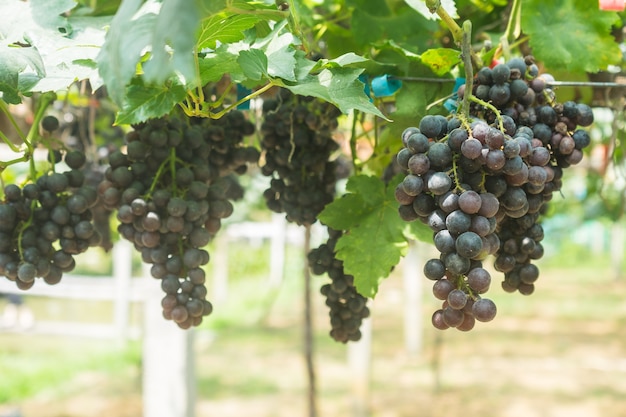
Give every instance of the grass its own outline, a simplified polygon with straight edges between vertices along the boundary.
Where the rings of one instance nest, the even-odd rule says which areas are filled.
[[[62,391],[63,387],[77,375],[84,371],[102,372],[113,375],[129,367],[138,367],[141,361],[139,344],[133,343],[124,348],[114,348],[99,341],[76,339],[57,338],[46,336],[0,334],[0,376],[0,403],[15,402],[48,391],[54,394]]]
[[[421,310],[422,346],[419,354],[408,353],[404,346],[402,264],[384,284],[372,305],[372,359],[367,370],[347,362],[348,348],[328,338],[327,311],[320,296],[314,297],[315,351],[320,417],[351,416],[358,402],[365,405],[371,417],[438,417],[458,415],[489,417],[620,417],[626,415],[626,281],[613,280],[607,255],[590,255],[587,249],[565,243],[559,252],[550,251],[539,264],[542,273],[532,297],[502,293],[496,276],[490,295],[500,309],[494,322],[478,324],[472,332],[436,331],[429,324],[430,315],[438,306],[429,291],[429,284],[424,282]],[[284,281],[278,289],[268,286],[267,245],[229,244],[229,297],[215,302],[215,312],[196,332],[197,415],[280,417],[306,414],[306,378],[303,356],[301,250],[289,247]],[[0,335],[0,403],[21,406],[24,417],[135,417],[141,412],[140,353],[137,345],[121,351],[110,344],[76,340],[37,338],[25,335]],[[85,384],[85,375],[98,376],[99,384]],[[325,279],[315,276],[315,288]]]

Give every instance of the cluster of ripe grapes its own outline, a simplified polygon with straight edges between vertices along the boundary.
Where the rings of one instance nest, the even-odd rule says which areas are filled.
[[[212,312],[212,304],[206,300],[205,272],[202,266],[209,262],[209,254],[204,248],[221,227],[221,220],[232,215],[233,207],[229,199],[238,185],[230,174],[246,172],[247,164],[257,162],[259,154],[255,148],[244,146],[243,137],[254,132],[254,126],[240,111],[231,111],[219,120],[178,118],[173,116],[151,120],[134,126],[127,134],[125,152],[115,151],[109,155],[109,166],[98,188],[100,198],[105,207],[117,211],[118,231],[122,237],[132,242],[141,255],[144,262],[152,264],[151,275],[161,281],[161,287],[165,293],[162,303],[164,318],[175,321],[181,329],[199,325],[204,317]]]
[[[0,204],[0,274],[15,282],[18,288],[25,290],[33,286],[36,278],[42,278],[47,284],[56,284],[61,280],[64,272],[72,271],[76,265],[74,256],[84,252],[91,246],[99,245],[101,237],[93,223],[92,209],[97,201],[96,188],[85,185],[85,177],[81,169],[87,160],[83,152],[63,150],[49,151],[50,169],[35,178],[30,177],[24,185],[8,184],[4,189],[4,197]],[[51,133],[59,127],[58,120],[52,116],[46,116],[42,121],[42,128]]]
[[[261,168],[262,174],[272,177],[269,188],[263,194],[269,209],[278,213],[286,213],[287,220],[302,225],[312,225],[324,207],[333,200],[335,192],[337,162],[329,159],[332,153],[338,149],[338,145],[333,139],[332,134],[338,125],[337,118],[341,113],[334,105],[312,97],[297,96],[284,89],[274,98],[266,100],[263,105],[264,121],[261,128],[262,136],[261,148],[264,152],[265,163]]]
[[[472,329],[477,321],[490,321],[496,316],[496,305],[489,299],[483,297],[491,285],[491,275],[482,262],[490,255],[495,256],[494,268],[504,274],[503,289],[509,292],[532,293],[540,270],[531,262],[543,256],[542,240],[545,235],[539,221],[554,193],[562,188],[563,169],[581,162],[583,150],[591,142],[588,133],[577,126],[588,126],[594,121],[590,106],[573,102],[557,103],[554,92],[549,86],[554,79],[549,75],[540,75],[532,59],[515,58],[491,68],[483,68],[476,74],[472,95],[479,100],[472,100],[468,120],[461,113],[450,118],[430,114],[421,119],[418,127],[409,127],[402,134],[403,147],[397,155],[397,162],[407,175],[396,189],[400,217],[407,221],[420,220],[433,230],[433,241],[441,257],[428,260],[424,267],[424,275],[434,282],[433,293],[443,304],[432,316],[432,323],[438,330],[453,327],[464,331]],[[466,92],[462,89],[458,92],[461,98]]]
[[[321,293],[326,299],[326,304],[329,308],[329,312],[331,328],[330,335],[334,340],[344,343],[360,340],[361,336],[360,327],[363,319],[368,317],[370,312],[367,306],[367,299],[357,292],[354,285],[354,276],[345,274],[343,267],[343,262],[335,257],[335,245],[338,239],[342,236],[343,232],[328,228],[329,237],[327,241],[308,253],[308,263],[313,273],[317,275],[327,274],[332,281],[321,286]]]

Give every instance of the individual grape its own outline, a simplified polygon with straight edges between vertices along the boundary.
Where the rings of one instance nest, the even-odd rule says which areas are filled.
[[[465,258],[473,258],[477,256],[481,251],[483,247],[482,239],[479,235],[471,231],[467,231],[460,234],[456,239],[455,245],[456,251],[459,255]]]
[[[48,116],[44,116],[41,120],[41,128],[46,131],[50,133],[51,133],[59,129],[60,125],[58,118],[52,115],[46,115]]]
[[[446,300],[448,296],[455,288],[453,283],[447,279],[438,279],[433,285],[432,291],[435,297],[440,300]]]
[[[448,295],[447,300],[448,304],[452,309],[459,310],[463,309],[467,302],[468,297],[466,293],[459,289],[453,289]],[[450,327],[456,327],[455,325]]]
[[[457,309],[452,308],[451,306],[446,306],[448,307],[443,308],[443,322],[450,327],[457,327],[463,322],[464,318],[464,313]]]
[[[479,294],[486,292],[489,288],[491,283],[491,277],[489,272],[485,269],[481,267],[470,269],[467,275],[467,283],[472,290]]]
[[[487,322],[493,320],[497,312],[497,309],[495,304],[491,299],[482,298],[475,301],[472,307],[472,313],[475,319],[482,322]]]
[[[444,277],[446,268],[442,261],[438,259],[430,259],[425,263],[424,268],[424,274],[427,278],[435,281],[440,279]]]
[[[491,71],[494,84],[498,85],[502,85],[507,82],[511,74],[511,69],[508,65],[504,64],[497,64]]]
[[[445,321],[443,315],[443,309],[439,309],[434,312],[432,316],[431,321],[434,327],[440,330],[445,330],[449,328],[450,327]]]

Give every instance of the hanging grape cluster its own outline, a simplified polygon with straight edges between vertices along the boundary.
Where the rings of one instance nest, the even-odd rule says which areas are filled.
[[[64,149],[49,152],[50,169],[36,177],[32,175],[23,185],[9,184],[4,188],[4,198],[0,205],[0,274],[15,282],[18,288],[25,290],[33,286],[37,277],[52,285],[61,281],[63,273],[72,271],[76,265],[75,256],[84,252],[91,246],[98,245],[101,238],[93,223],[91,208],[97,203],[97,193],[95,188],[84,184],[84,175],[81,169],[87,160],[83,152]],[[45,116],[42,121],[42,128],[49,132],[56,130],[60,124],[54,116]]]
[[[269,210],[279,213],[286,213],[287,220],[302,225],[312,225],[325,205],[334,199],[337,163],[329,159],[332,153],[338,149],[338,144],[332,139],[332,134],[338,125],[337,118],[341,113],[334,105],[311,97],[295,96],[287,90],[281,90],[277,98],[265,100],[263,107],[264,121],[261,128],[263,136],[261,146],[264,153],[265,162],[261,169],[264,175],[272,177],[270,187],[263,193]]]
[[[118,230],[122,237],[132,242],[141,255],[144,262],[151,264],[151,275],[160,281],[166,296],[162,299],[163,315],[183,328],[200,325],[203,317],[212,312],[212,304],[206,300],[205,272],[202,266],[209,262],[209,254],[204,248],[221,227],[221,220],[232,215],[233,207],[229,199],[238,185],[230,174],[246,172],[248,163],[257,163],[259,153],[254,147],[243,146],[243,137],[254,132],[254,126],[240,111],[231,111],[218,120],[177,118],[172,116],[148,121],[134,126],[127,135],[125,152],[115,151],[109,155],[109,164],[98,190],[102,202],[108,208],[117,210]]]
[[[343,343],[360,340],[361,336],[360,327],[363,319],[369,317],[369,310],[367,306],[367,298],[358,293],[354,285],[354,279],[352,275],[345,274],[342,261],[335,257],[335,245],[344,232],[328,228],[329,237],[327,241],[308,253],[308,263],[313,273],[317,275],[327,274],[332,281],[321,286],[321,294],[326,298],[325,302],[329,309],[330,322],[331,326],[330,336],[335,340]]]
[[[526,59],[515,58],[491,68],[482,68],[476,75],[472,93],[478,100],[472,100],[468,119],[461,114],[448,118],[437,115],[428,115],[422,118],[418,127],[407,128],[402,135],[403,148],[397,155],[397,161],[407,174],[396,190],[400,217],[407,221],[420,220],[431,228],[435,245],[441,257],[428,260],[424,267],[424,275],[433,282],[433,293],[443,304],[432,316],[432,324],[439,329],[454,327],[465,332],[474,327],[476,321],[486,322],[494,318],[497,310],[494,302],[484,296],[491,284],[491,275],[482,264],[490,254],[495,257],[494,268],[505,275],[502,286],[505,291],[532,294],[540,270],[531,262],[543,256],[542,240],[544,235],[540,219],[554,193],[562,188],[563,169],[581,162],[584,148],[591,142],[588,133],[577,126],[588,126],[594,121],[590,106],[573,102],[557,103],[554,91],[549,86],[553,78],[546,74],[539,76],[537,67],[530,56]],[[465,93],[462,88],[459,92],[461,98]]]

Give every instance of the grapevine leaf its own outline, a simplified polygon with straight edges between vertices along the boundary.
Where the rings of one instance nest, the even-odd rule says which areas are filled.
[[[547,2],[540,0],[523,0],[522,27],[525,33],[529,35],[533,54],[549,68],[567,68],[569,72],[596,72],[610,65],[619,63],[622,55],[618,45],[611,34],[611,26],[618,18],[616,13],[598,10],[597,1],[589,0],[565,0],[558,2]]]
[[[291,33],[285,33],[281,35],[274,37],[267,46],[267,56],[268,66],[267,70],[270,76],[281,78],[285,80],[295,82],[296,80],[294,71],[296,66],[295,51],[292,46],[293,44],[297,43],[296,40]]]
[[[153,46],[151,59],[144,66],[146,80],[156,83],[163,83],[172,73],[179,72],[187,79],[191,79],[194,74],[193,50],[196,40],[196,31],[199,24],[198,12],[193,1],[185,0],[164,0],[153,29],[151,42]]]
[[[21,101],[19,96],[20,88],[20,78],[25,75],[30,74],[30,79],[35,75],[37,80],[45,75],[44,65],[39,54],[35,48],[31,47],[16,47],[0,46],[0,90],[3,94],[2,97],[7,103],[16,104]],[[23,73],[25,69],[30,69],[30,73]]]
[[[346,186],[347,194],[327,206],[319,216],[320,221],[335,229],[348,231],[338,241],[336,247],[338,259],[343,260],[346,273],[353,275],[358,292],[367,297],[372,297],[376,294],[380,281],[389,275],[391,268],[398,263],[407,246],[404,232],[406,225],[398,215],[394,192],[395,186],[390,185],[386,187],[380,179],[372,176],[358,175],[350,178]]]
[[[261,49],[251,49],[240,51],[238,60],[237,61],[245,76],[251,80],[260,80],[265,77],[268,77],[268,57]]]
[[[145,85],[142,81],[137,80],[127,88],[127,99],[116,117],[115,124],[129,124],[138,123],[153,118],[160,117],[171,112],[178,102],[182,101],[186,95],[186,90],[182,85],[174,83],[170,86],[156,85]]]
[[[61,16],[61,14],[74,8],[77,3],[73,0],[30,0],[29,2],[31,7],[33,19],[41,26],[54,28],[60,32],[67,34],[71,33],[71,27],[68,23],[67,18]]]
[[[363,72],[363,69],[358,69],[338,67],[339,68],[327,68],[322,70],[316,74],[308,74],[303,78],[299,79],[297,84],[284,86],[296,94],[318,97],[337,106],[342,112],[347,113],[351,110],[354,109],[373,114],[388,120],[370,101],[364,92],[364,84],[358,80],[358,76]]]
[[[0,15],[20,16],[19,19],[0,19],[0,37],[3,41],[0,45],[2,52],[14,55],[19,48],[21,54],[28,53],[28,57],[22,56],[21,59],[28,59],[29,65],[17,67],[10,57],[0,71],[0,78],[5,80],[3,88],[6,95],[8,87],[6,80],[12,79],[13,101],[19,100],[18,95],[36,91],[40,92],[63,90],[76,80],[89,79],[95,89],[102,83],[93,62],[104,40],[104,27],[111,21],[109,16],[96,17],[80,15],[73,16],[76,1],[68,0],[35,0],[28,2],[0,2]],[[70,11],[68,18],[63,15]]]
[[[98,65],[100,73],[107,87],[108,93],[116,103],[121,104],[126,90],[126,86],[136,73],[136,67],[142,52],[150,42],[150,34],[156,19],[155,13],[146,13],[135,17],[141,6],[142,0],[124,0],[113,19],[104,44],[97,58]]]
[[[365,297],[374,297],[377,293],[380,282],[389,275],[391,268],[399,263],[401,257],[406,247],[406,242],[402,245],[395,242],[391,242],[384,238],[384,229],[372,221],[357,229],[357,233],[352,232],[341,237],[336,244],[337,258],[344,261],[344,272],[354,276],[354,284],[358,292]],[[394,210],[393,214],[398,215]]]
[[[430,21],[406,5],[393,10],[393,14],[389,15],[378,13],[368,13],[364,8],[356,8],[353,13],[351,19],[351,29],[354,40],[359,46],[364,47],[370,44],[374,44],[378,43],[383,39],[391,39],[407,48],[415,51],[424,50],[432,45],[430,38],[438,25],[437,22]],[[383,3],[381,2],[371,2],[374,3]]]
[[[199,60],[199,68],[202,85],[219,80],[226,74],[235,73],[233,72],[242,71],[237,61],[237,56],[227,51],[223,48],[220,48],[214,52],[206,54],[204,58]]]
[[[202,49],[206,48],[215,49],[218,41],[223,44],[226,43],[233,43],[242,40],[245,35],[244,31],[252,27],[262,19],[259,16],[246,14],[228,14],[223,12],[211,16],[202,22],[200,33],[197,43],[198,49]]]
[[[460,51],[448,48],[436,48],[434,49],[430,49],[424,52],[421,56],[422,62],[427,66],[438,76],[442,76],[448,73],[456,65],[461,62]]]

